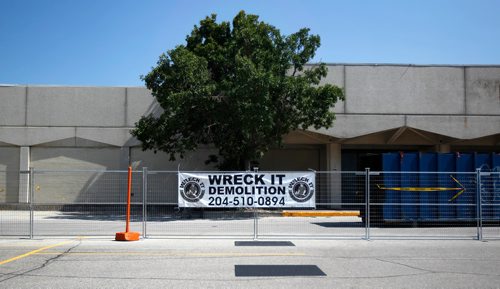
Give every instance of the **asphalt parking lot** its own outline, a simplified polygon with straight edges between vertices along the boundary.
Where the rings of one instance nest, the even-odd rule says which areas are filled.
[[[258,288],[488,288],[500,288],[500,241],[448,240],[378,240],[374,241],[356,240],[283,240],[278,243],[237,243],[250,240],[220,239],[147,239],[134,242],[119,242],[106,238],[73,238],[69,239],[0,239],[0,288]]]

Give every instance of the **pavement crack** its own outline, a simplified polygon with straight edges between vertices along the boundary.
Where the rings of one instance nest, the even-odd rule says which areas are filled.
[[[3,273],[4,276],[10,276],[10,277],[0,280],[0,283],[10,280],[14,278],[26,276],[29,276],[29,274],[35,271],[40,270],[46,267],[66,254],[71,252],[71,251],[77,247],[82,243],[81,239],[78,239],[78,243],[57,255],[44,261],[42,264],[34,268],[24,271],[21,273],[11,272],[13,273]]]
[[[375,260],[379,260],[377,261],[388,263],[405,267],[416,270],[421,271],[427,273],[438,273],[438,272],[413,266],[409,265],[394,261],[387,260],[379,258],[375,258]]]
[[[374,258],[377,260],[383,262],[401,266],[420,271],[426,274],[455,274],[464,275],[485,276],[489,276],[500,277],[500,274],[477,273],[465,272],[450,271],[438,270],[434,270],[426,269],[419,267],[413,266],[406,264],[394,261],[378,258]]]

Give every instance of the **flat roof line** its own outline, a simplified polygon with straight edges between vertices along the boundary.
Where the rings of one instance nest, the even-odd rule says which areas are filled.
[[[393,63],[349,63],[323,62],[328,66],[357,66],[376,67],[380,66],[399,67],[422,67],[463,68],[500,68],[500,64],[415,64]],[[133,85],[129,86],[125,85],[112,86],[92,85],[64,85],[58,84],[54,85],[50,84],[16,84],[0,83],[0,87],[53,87],[76,88],[147,88],[144,86],[139,86]],[[313,66],[319,64],[317,63],[307,63],[306,66]]]
[[[415,67],[461,67],[472,68],[476,67],[483,68],[500,68],[500,64],[415,64],[393,63],[350,63],[322,62],[327,65],[334,66],[392,66]],[[307,63],[306,66],[317,65],[317,63]]]

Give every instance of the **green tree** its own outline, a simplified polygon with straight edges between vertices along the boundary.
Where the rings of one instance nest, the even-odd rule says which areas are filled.
[[[327,67],[322,63],[305,68],[306,63],[313,58],[320,43],[320,36],[309,34],[309,29],[305,28],[288,36],[283,35],[273,26],[258,20],[258,16],[240,11],[232,21],[232,25],[228,22],[217,23],[215,14],[202,20],[187,37],[185,45],[180,45],[160,56],[156,66],[143,79],[163,110],[160,116],[149,115],[141,118],[132,132],[142,143],[143,148],[163,151],[169,154],[172,161],[197,148],[201,144],[213,144],[218,150],[219,156],[211,156],[207,162],[217,162],[220,170],[241,170],[247,168],[250,161],[259,160],[270,148],[280,146],[283,135],[298,129],[330,127],[335,117],[331,109],[337,101],[345,99],[341,88],[328,84],[319,86],[320,80],[327,75]]]

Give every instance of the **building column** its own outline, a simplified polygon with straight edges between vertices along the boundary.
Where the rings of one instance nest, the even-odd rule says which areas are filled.
[[[451,152],[451,146],[448,144],[438,144],[440,145],[436,145],[436,152],[443,153],[447,153]]]
[[[20,147],[19,167],[19,171],[24,173],[20,173],[19,178],[19,194],[18,203],[27,203],[29,200],[29,194],[30,190],[29,183],[30,183],[29,178],[29,174],[28,172],[30,168],[30,147]]]
[[[127,170],[129,165],[132,165],[131,160],[131,147],[127,146],[125,146],[120,148],[120,170]]]
[[[341,208],[342,197],[341,170],[341,144],[335,143],[326,144],[327,170],[328,172],[327,183],[327,187],[326,202],[331,203],[328,207],[335,208]]]

